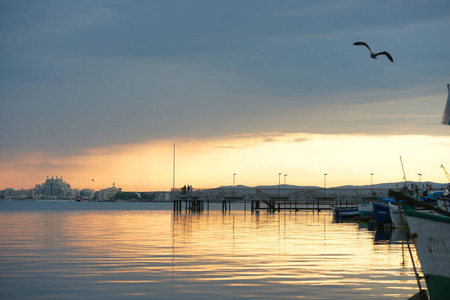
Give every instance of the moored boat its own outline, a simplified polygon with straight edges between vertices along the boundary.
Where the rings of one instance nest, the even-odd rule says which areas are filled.
[[[374,206],[374,210],[375,222],[379,225],[391,224],[391,218],[388,205],[384,203],[374,203],[373,206]]]
[[[359,213],[361,217],[366,217],[373,216],[374,213],[373,208],[373,203],[369,202],[371,203],[357,203]]]
[[[450,217],[426,212],[417,211],[410,205],[404,204],[404,211],[409,227],[411,235],[416,246],[417,253],[420,261],[427,285],[430,298],[438,300],[443,299],[449,299],[450,291]]]
[[[403,200],[403,211],[409,227],[409,232],[415,245],[427,286],[430,299],[440,300],[445,299],[449,299],[450,291],[450,213],[446,211],[422,201],[417,200],[400,192],[396,191],[390,190],[389,195],[394,196],[397,201]],[[421,208],[427,209],[427,211],[416,209]],[[415,277],[419,278],[417,272]],[[423,290],[418,294],[420,295]]]
[[[344,207],[332,206],[332,208],[333,216],[336,218],[350,218],[359,216],[359,212],[358,207]]]
[[[390,216],[392,224],[395,226],[393,227],[400,228],[407,227],[407,224],[405,219],[403,219],[404,224],[402,224],[402,220],[400,216],[399,209],[399,208],[396,204],[388,203]]]

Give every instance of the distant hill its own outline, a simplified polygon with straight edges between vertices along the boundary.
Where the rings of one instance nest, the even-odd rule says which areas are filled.
[[[371,187],[377,189],[390,189],[400,188],[404,186],[405,182],[396,182],[392,183],[384,183],[369,185],[347,185],[335,187],[327,187],[331,189],[342,188],[346,188],[350,189],[351,188],[370,189]],[[236,185],[235,188],[238,189],[275,189],[279,187],[279,185],[264,185],[252,187],[243,185]],[[296,189],[294,188],[303,189],[319,189],[324,187],[314,186],[305,186],[289,185],[285,185],[281,184],[281,188]],[[438,189],[443,186],[447,186],[448,183],[422,182],[422,185],[426,183],[431,184],[433,188]],[[217,187],[216,189],[230,189],[234,187],[230,185],[226,186]],[[409,181],[408,184],[416,182]]]
[[[251,187],[251,186],[240,185],[236,185],[235,188],[238,189],[274,189],[279,187],[279,185],[263,185]],[[282,184],[281,187],[284,188],[292,188],[311,189],[319,189],[322,187],[314,186],[302,186],[290,185],[286,185]],[[230,189],[234,187],[231,185],[227,186],[222,186],[215,188],[218,189]]]
[[[390,189],[400,188],[404,186],[406,182],[397,182],[395,183],[389,183],[373,184],[372,186],[373,188]],[[420,184],[424,185],[427,183],[433,187],[433,188],[438,189],[444,186],[448,185],[448,182],[447,184],[443,183],[427,182],[423,182]],[[371,185],[358,186],[354,185],[347,185],[338,187],[339,188],[371,188]],[[415,183],[417,182],[414,182],[408,181],[408,184]]]

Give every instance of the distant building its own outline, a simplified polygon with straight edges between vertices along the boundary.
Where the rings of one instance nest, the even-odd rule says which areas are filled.
[[[3,195],[5,199],[8,199],[17,198],[17,191],[13,190],[15,189],[9,188],[7,188],[3,190]]]
[[[0,189],[0,197],[7,199],[74,199],[79,196],[86,200],[97,199],[100,201],[114,200],[116,194],[123,191],[121,188],[117,188],[114,183],[112,187],[97,192],[92,189],[72,189],[70,184],[64,181],[62,177],[53,177],[49,178],[48,176],[44,183],[40,184],[36,184],[34,188],[28,189],[15,190],[12,188],[7,188],[2,191]]]
[[[8,189],[3,190],[2,195],[5,199],[30,199],[33,197],[32,190],[27,190],[23,189],[19,190],[15,190],[11,188],[6,188]]]
[[[99,201],[103,201],[114,200],[115,195],[119,192],[123,192],[121,188],[116,188],[114,183],[113,182],[113,186],[109,188],[105,189],[99,191],[98,199]]]
[[[79,195],[84,199],[93,199],[95,196],[95,191],[90,189],[84,189],[80,191],[79,190]]]
[[[42,184],[35,186],[34,191],[34,196],[39,198],[54,199],[66,199],[71,198],[72,190],[70,184],[63,181],[62,177],[59,179],[57,175],[55,180],[53,176],[51,179],[47,177],[46,181]]]

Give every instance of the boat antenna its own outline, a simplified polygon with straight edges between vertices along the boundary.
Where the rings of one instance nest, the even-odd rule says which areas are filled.
[[[407,181],[404,168],[401,155],[400,156],[400,160],[402,168],[403,174],[403,178],[405,181],[405,186],[407,186]]]

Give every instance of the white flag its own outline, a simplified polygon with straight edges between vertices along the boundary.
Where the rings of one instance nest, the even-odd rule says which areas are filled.
[[[446,125],[450,125],[450,91],[449,84],[447,84],[448,94],[447,102],[446,105],[443,116],[442,117],[442,124]]]

